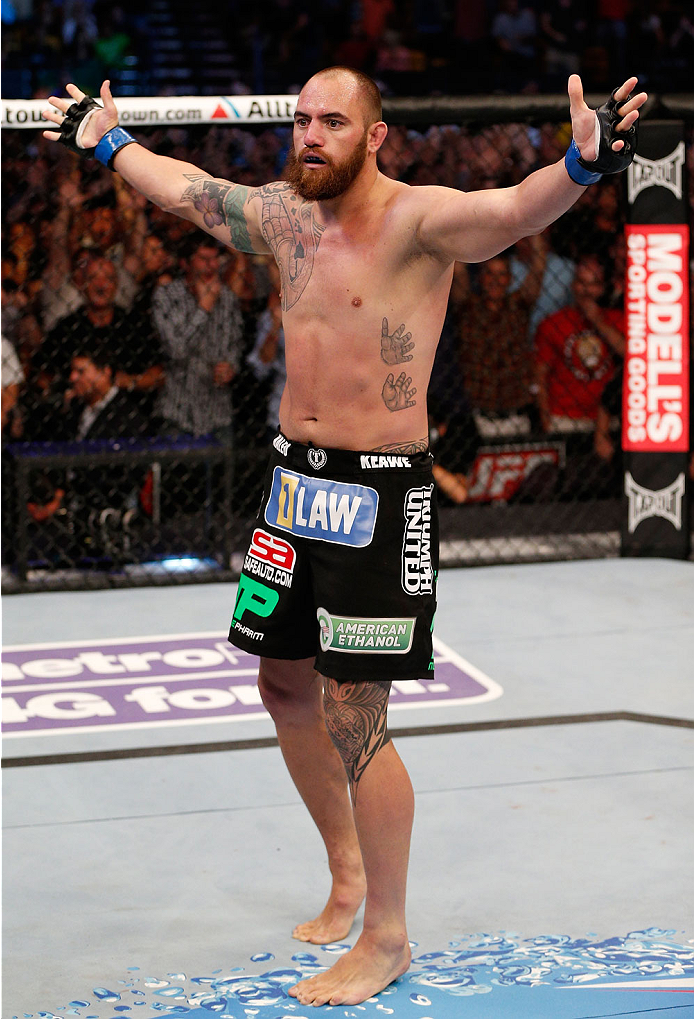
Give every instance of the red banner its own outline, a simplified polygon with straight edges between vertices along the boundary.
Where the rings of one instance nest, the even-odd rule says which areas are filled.
[[[688,450],[689,408],[689,353],[688,226],[679,224],[628,224],[626,228],[627,251],[626,288],[626,349],[624,371],[622,442],[623,449],[633,451],[683,452]]]
[[[512,444],[501,448],[483,447],[479,449],[469,477],[468,502],[507,501],[515,494],[524,480],[541,464],[549,464],[558,468],[564,465],[564,448],[562,443],[543,443]]]

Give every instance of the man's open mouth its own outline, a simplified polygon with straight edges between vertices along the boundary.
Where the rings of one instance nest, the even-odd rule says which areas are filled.
[[[322,166],[327,165],[325,160],[320,157],[314,154],[307,154],[303,159],[303,163],[306,165],[317,165]]]

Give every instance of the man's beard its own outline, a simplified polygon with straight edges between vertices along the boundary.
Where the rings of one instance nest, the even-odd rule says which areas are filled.
[[[333,199],[341,195],[351,186],[365,163],[367,152],[367,131],[359,141],[350,156],[341,163],[337,164],[328,161],[327,157],[319,152],[315,153],[325,160],[325,165],[316,169],[308,169],[297,157],[293,146],[289,151],[285,166],[285,178],[299,196],[308,201],[317,201]]]

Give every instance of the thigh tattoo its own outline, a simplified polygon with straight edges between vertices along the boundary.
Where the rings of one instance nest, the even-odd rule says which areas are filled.
[[[356,802],[357,786],[368,765],[382,747],[391,740],[387,730],[387,704],[391,685],[390,681],[373,681],[356,683],[340,682],[326,678],[324,688],[327,728],[332,741],[338,751],[346,769],[353,801]]]

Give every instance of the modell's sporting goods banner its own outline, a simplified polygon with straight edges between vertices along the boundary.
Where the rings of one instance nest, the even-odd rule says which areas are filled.
[[[679,122],[646,123],[640,127],[639,151],[627,173],[629,222],[626,228],[626,294],[625,303],[626,345],[623,394],[622,445],[624,452],[624,511],[621,549],[624,555],[688,557],[690,545],[688,478],[690,439],[690,361],[689,234],[683,125]]]
[[[683,225],[630,225],[626,227],[627,259],[626,315],[627,337],[623,399],[623,449],[633,451],[683,452],[688,450],[689,384],[688,226]]]

